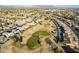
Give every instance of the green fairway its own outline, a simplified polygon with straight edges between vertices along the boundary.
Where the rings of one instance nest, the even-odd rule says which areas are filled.
[[[31,37],[28,39],[27,43],[27,47],[30,49],[38,48],[40,45],[40,34],[41,36],[45,36],[49,35],[49,33],[45,31],[38,31],[34,33],[33,33]]]

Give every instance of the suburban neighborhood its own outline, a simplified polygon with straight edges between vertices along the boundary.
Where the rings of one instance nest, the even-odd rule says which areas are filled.
[[[77,8],[0,8],[0,52],[5,53],[79,53],[79,9]]]

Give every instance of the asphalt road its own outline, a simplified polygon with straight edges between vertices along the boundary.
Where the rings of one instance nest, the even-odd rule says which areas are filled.
[[[62,46],[63,50],[64,48],[65,53],[79,53],[68,46]]]

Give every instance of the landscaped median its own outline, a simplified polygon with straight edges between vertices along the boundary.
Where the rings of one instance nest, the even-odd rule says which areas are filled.
[[[27,44],[26,44],[29,49],[34,49],[40,47],[40,37],[46,36],[50,34],[46,31],[38,31],[34,33],[33,33],[31,37],[28,39]]]

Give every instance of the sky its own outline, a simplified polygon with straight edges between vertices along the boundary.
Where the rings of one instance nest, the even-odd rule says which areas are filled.
[[[59,7],[70,8],[79,8],[79,5],[54,5],[54,7]]]
[[[41,7],[39,8],[43,7],[42,8],[48,7],[46,8],[52,8],[50,7],[54,8],[53,7],[66,8],[79,8],[79,5],[0,5],[0,7]]]

